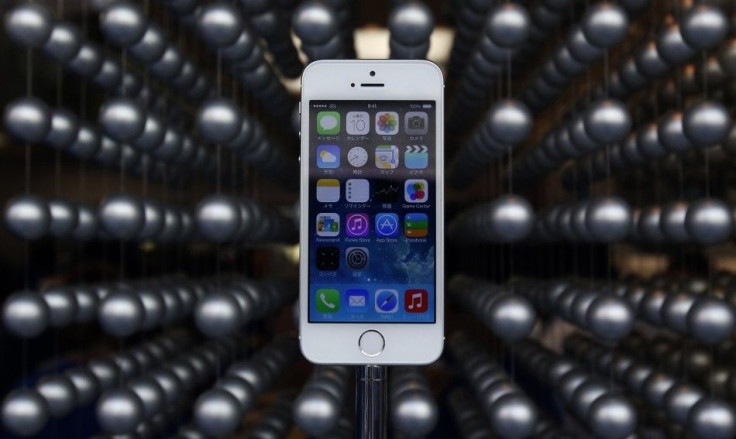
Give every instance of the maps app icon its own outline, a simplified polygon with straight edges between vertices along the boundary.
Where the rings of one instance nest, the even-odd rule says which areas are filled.
[[[406,168],[411,169],[424,169],[428,167],[428,150],[427,146],[423,145],[407,145],[406,150],[404,154],[404,161]]]

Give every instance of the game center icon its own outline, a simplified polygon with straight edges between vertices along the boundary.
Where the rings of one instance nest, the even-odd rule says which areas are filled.
[[[427,180],[421,179],[410,179],[405,182],[405,201],[409,203],[422,203],[427,201],[429,192]]]

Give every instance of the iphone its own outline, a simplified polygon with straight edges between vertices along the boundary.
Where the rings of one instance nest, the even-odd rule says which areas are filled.
[[[437,359],[442,351],[444,338],[443,85],[442,71],[433,63],[421,60],[326,60],[311,63],[303,72],[300,108],[301,119],[300,254],[300,341],[303,354],[314,363],[341,364],[427,364]]]

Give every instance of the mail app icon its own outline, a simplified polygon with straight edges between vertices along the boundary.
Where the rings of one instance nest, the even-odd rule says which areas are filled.
[[[347,303],[347,308],[348,312],[353,312],[358,313],[367,312],[368,308],[368,291],[364,289],[350,289],[345,292],[346,298],[345,303]]]

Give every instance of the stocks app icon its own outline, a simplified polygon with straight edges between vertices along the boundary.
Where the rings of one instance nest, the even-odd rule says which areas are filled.
[[[393,203],[398,201],[399,192],[401,191],[400,183],[386,180],[377,180],[374,184],[374,201],[381,203]]]

